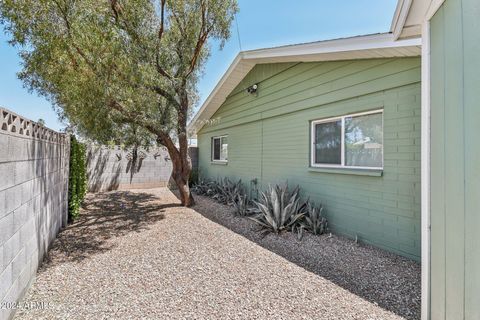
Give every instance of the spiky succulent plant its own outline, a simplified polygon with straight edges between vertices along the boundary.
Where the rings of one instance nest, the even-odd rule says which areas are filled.
[[[271,232],[278,233],[285,230],[288,231],[293,230],[303,217],[305,215],[304,208],[300,203],[299,190],[298,185],[291,193],[288,189],[288,185],[286,184],[283,186],[275,185],[274,187],[270,186],[266,192],[262,192],[260,201],[255,203],[259,211],[257,215],[249,218],[256,222],[262,227],[264,233]]]
[[[304,217],[300,223],[300,227],[311,233],[315,235],[320,235],[326,232],[328,227],[327,220],[322,214],[324,209],[322,205],[317,207],[313,202],[307,201],[306,204],[306,213]]]

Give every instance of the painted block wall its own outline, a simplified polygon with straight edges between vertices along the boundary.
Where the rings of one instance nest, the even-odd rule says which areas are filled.
[[[290,185],[301,185],[304,195],[325,206],[331,229],[335,232],[352,238],[356,236],[362,241],[417,260],[420,258],[420,58],[402,58],[328,62],[257,65],[230,95],[219,110],[211,118],[216,120],[201,129],[198,135],[199,153],[199,170],[202,177],[217,178],[221,177],[240,178],[249,186],[252,179],[259,179],[259,190],[271,183],[281,183],[288,181]],[[370,176],[329,172],[319,172],[309,168],[310,150],[310,121],[318,119],[384,108],[384,165],[383,176]],[[223,165],[211,163],[211,137],[228,134],[228,165]],[[255,83],[259,85],[258,96],[248,95],[244,89]]]
[[[89,145],[87,148],[87,164],[88,190],[91,192],[146,188],[165,187],[169,182],[172,170],[172,163],[166,148],[157,147],[146,150],[139,148],[136,161],[133,161],[132,152],[131,148],[124,150],[117,146],[110,148],[105,146]],[[189,153],[192,163],[192,168],[197,168],[198,164],[197,147],[189,147]]]
[[[18,302],[23,296],[35,276],[38,267],[53,240],[62,226],[66,225],[68,206],[68,178],[69,148],[68,137],[64,135],[40,126],[5,109],[0,109],[0,299],[2,307],[7,302]],[[7,319],[13,316],[14,309],[0,308],[0,319]]]
[[[480,102],[480,19],[480,4],[478,0],[447,0],[431,20],[431,192],[431,268],[430,272],[431,294],[431,319],[480,319],[480,232]]]

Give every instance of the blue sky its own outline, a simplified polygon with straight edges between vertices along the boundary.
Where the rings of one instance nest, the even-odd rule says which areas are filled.
[[[299,0],[295,1],[287,0],[238,0],[240,9],[237,18],[242,50],[247,50],[282,45],[383,32],[388,32],[397,0]],[[18,79],[16,73],[21,70],[21,63],[16,50],[7,44],[7,38],[3,32],[0,35],[0,105],[32,120],[44,119],[48,127],[58,130],[64,126],[59,121],[50,103],[35,93],[29,93]],[[240,49],[235,22],[232,27],[232,35],[221,52],[217,43],[211,43],[212,47],[211,57],[205,67],[203,76],[199,83],[200,103],[205,100],[234,58]]]

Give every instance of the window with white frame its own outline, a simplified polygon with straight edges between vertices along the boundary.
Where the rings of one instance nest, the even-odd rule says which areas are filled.
[[[311,156],[311,166],[316,167],[356,168],[365,169],[383,169],[383,110],[376,110],[367,112],[346,115],[333,118],[316,120],[311,122],[311,139],[312,143]]]
[[[211,148],[212,152],[211,157],[213,162],[227,162],[228,160],[228,137],[226,136],[221,136],[217,137],[213,137],[212,140],[212,144]]]

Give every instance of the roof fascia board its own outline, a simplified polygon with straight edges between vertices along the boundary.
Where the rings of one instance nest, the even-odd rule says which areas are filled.
[[[427,10],[425,17],[425,21],[429,21],[438,10],[445,1],[446,0],[432,0],[430,5],[428,9]]]
[[[407,40],[399,41],[395,41],[390,33],[376,35],[357,37],[319,42],[274,48],[254,50],[244,52],[244,59],[259,59],[307,55],[315,54],[332,53],[344,52],[360,50],[376,49],[402,47],[412,45],[421,45],[421,41],[417,39],[411,39],[410,44]]]
[[[391,26],[391,31],[393,35],[393,40],[398,40],[402,32],[404,27],[412,4],[412,0],[399,0],[397,4],[396,10],[394,16]]]
[[[243,59],[244,52],[239,52],[229,67],[210,94],[209,95],[201,107],[197,112],[194,117],[191,121],[189,127],[195,124],[200,116],[221,89],[224,83],[228,80],[230,76],[241,62]]]
[[[398,37],[407,37],[411,35],[416,35],[421,34],[420,30],[422,25],[427,21],[429,21],[438,10],[445,1],[446,0],[398,0],[397,7],[392,22],[390,31],[392,32],[394,40],[400,39]],[[423,21],[415,21],[415,25],[405,26],[414,2],[415,1],[428,1],[428,5],[425,11],[421,15]]]

